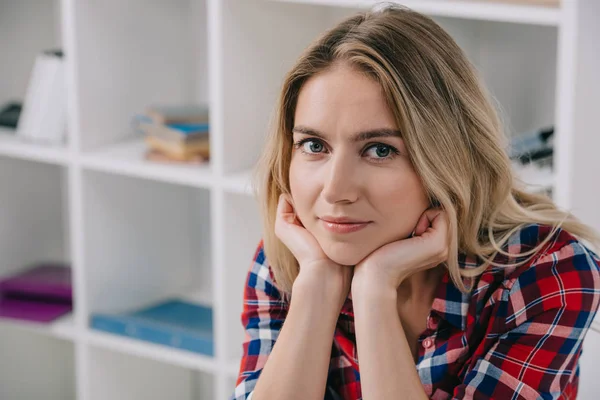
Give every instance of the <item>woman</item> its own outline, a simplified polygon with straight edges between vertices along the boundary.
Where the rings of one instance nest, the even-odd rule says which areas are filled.
[[[274,126],[259,168],[265,232],[248,275],[242,321],[245,327],[244,356],[233,399],[393,399],[504,398],[508,399],[575,398],[578,384],[578,365],[583,340],[597,310],[600,298],[599,258],[579,240],[599,244],[597,233],[554,205],[547,197],[526,193],[513,178],[498,117],[473,68],[453,39],[428,17],[394,6],[350,17],[318,39],[304,53],[285,79]]]

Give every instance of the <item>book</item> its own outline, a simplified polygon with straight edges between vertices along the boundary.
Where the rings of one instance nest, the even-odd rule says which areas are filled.
[[[184,124],[162,124],[143,122],[143,121],[139,123],[139,128],[144,134],[165,140],[180,143],[186,143],[193,142],[197,140],[207,140],[209,133],[209,125],[204,123],[200,124],[192,124],[188,123]]]
[[[209,122],[209,111],[208,106],[206,106],[195,104],[156,104],[146,107],[146,114],[154,122],[158,124],[187,123],[196,123],[200,124]]]
[[[185,160],[192,156],[196,156],[199,155],[208,159],[210,147],[208,139],[202,140],[196,140],[196,141],[184,144],[180,143],[166,141],[152,136],[146,136],[145,141],[151,150],[152,149],[157,150],[168,156],[178,160]]]
[[[186,158],[177,158],[171,157],[166,154],[154,149],[148,149],[145,154],[145,159],[151,161],[155,162],[159,162],[171,164],[202,164],[208,161],[208,158],[204,157],[201,155],[192,155]]]
[[[0,298],[0,318],[6,318],[39,323],[49,323],[67,314],[72,311],[72,305],[67,303],[55,302],[45,302],[23,298],[15,298],[8,296],[4,296]]]
[[[0,317],[24,320],[35,322],[48,323],[72,311],[72,298],[71,269],[65,264],[59,264],[42,263],[33,266],[21,272],[0,281]]]
[[[19,273],[0,281],[0,292],[5,294],[25,297],[47,299],[52,299],[68,301],[72,301],[72,293],[71,270],[67,264],[57,263],[41,263],[33,266]]]
[[[66,73],[61,51],[45,51],[36,56],[17,125],[17,135],[25,140],[47,144],[62,144],[66,135]]]
[[[92,315],[90,324],[93,329],[163,345],[212,356],[214,355],[214,347],[212,313],[212,308],[187,302],[176,298],[170,298],[143,308],[123,313],[97,313]]]

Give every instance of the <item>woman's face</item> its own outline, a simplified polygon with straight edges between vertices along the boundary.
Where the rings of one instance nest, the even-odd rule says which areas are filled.
[[[310,78],[300,90],[294,121],[292,160],[290,167],[290,181],[292,198],[297,216],[306,229],[315,237],[328,257],[335,262],[344,265],[355,265],[376,249],[386,244],[409,236],[415,227],[419,218],[429,205],[425,190],[410,161],[400,133],[379,85],[372,80],[347,66],[339,65]],[[331,224],[337,218],[345,218],[355,224]]]

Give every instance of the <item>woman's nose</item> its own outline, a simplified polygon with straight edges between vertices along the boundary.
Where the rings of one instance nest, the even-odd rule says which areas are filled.
[[[322,194],[324,198],[327,202],[332,204],[345,202],[350,203],[357,201],[359,194],[359,185],[356,167],[356,160],[352,160],[351,157],[339,154],[333,156],[328,160],[326,169],[323,176],[324,180]]]

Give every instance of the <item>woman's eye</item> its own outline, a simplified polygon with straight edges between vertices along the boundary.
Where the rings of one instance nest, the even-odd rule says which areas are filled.
[[[324,147],[322,143],[316,140],[309,139],[305,139],[305,140],[299,142],[295,144],[296,148],[300,147],[302,151],[303,152],[309,154],[321,153],[324,149]]]
[[[394,156],[399,154],[399,152],[391,146],[383,144],[376,144],[369,147],[366,152],[369,153],[370,158],[382,160],[383,159],[393,158]]]

